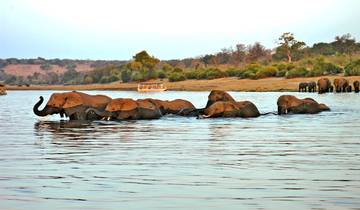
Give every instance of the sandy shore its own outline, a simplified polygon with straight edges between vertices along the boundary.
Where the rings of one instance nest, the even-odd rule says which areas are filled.
[[[207,91],[215,89],[221,90],[232,91],[266,92],[275,91],[298,91],[298,82],[309,81],[316,81],[321,77],[313,77],[311,78],[296,78],[292,79],[278,78],[269,78],[256,80],[232,78],[225,78],[210,80],[190,80],[178,82],[170,82],[164,81],[165,86],[170,90],[183,91]],[[109,84],[102,84],[80,85],[67,86],[59,85],[48,85],[44,86],[34,85],[29,87],[23,86],[7,86],[7,90],[137,90],[137,83],[122,83],[116,82]],[[351,83],[356,80],[360,80],[360,76],[354,76],[350,77],[346,77]],[[327,76],[332,81],[339,76]]]

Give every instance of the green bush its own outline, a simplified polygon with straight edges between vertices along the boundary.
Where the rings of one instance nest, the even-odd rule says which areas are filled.
[[[260,70],[256,72],[256,78],[260,79],[261,78],[271,77],[275,77],[277,73],[277,68],[273,66],[266,66],[260,69]]]
[[[135,81],[144,81],[144,75],[143,74],[139,72],[135,72],[132,76],[132,80]]]
[[[206,78],[204,79],[208,79],[210,80],[212,79],[221,78],[225,76],[225,73],[218,69],[208,69],[206,73]]]
[[[177,67],[175,68],[174,68],[172,72],[175,73],[182,73],[183,71],[183,69]]]
[[[337,74],[342,72],[343,71],[342,68],[331,63],[328,63],[323,61],[319,61],[317,62],[316,62],[312,70],[312,71],[309,72],[309,76],[319,76],[333,74]]]
[[[185,78],[184,74],[178,73],[172,73],[171,75],[170,73],[169,80],[171,82],[173,82],[186,80],[186,76]]]
[[[162,79],[166,78],[167,75],[166,74],[164,70],[160,70],[156,72],[158,73],[157,74],[158,78]]]
[[[92,84],[94,80],[93,79],[90,75],[86,75],[83,80],[83,83],[86,84]]]
[[[185,72],[185,77],[188,79],[197,79],[198,74],[197,71],[199,70],[192,70]]]
[[[126,69],[122,71],[121,74],[121,78],[122,82],[126,83],[131,81],[131,71]]]
[[[276,77],[285,77],[287,72],[286,70],[278,70],[276,73]]]
[[[360,59],[353,61],[346,65],[344,69],[345,71],[345,76],[360,76]]]
[[[109,83],[110,81],[110,77],[108,76],[104,76],[100,79],[100,83],[104,84],[105,83]]]
[[[300,68],[296,68],[289,70],[286,74],[286,78],[290,78],[303,77],[307,76],[308,72],[308,70],[307,69],[303,67],[298,67]]]
[[[243,71],[239,69],[231,68],[230,68],[226,70],[225,73],[227,76],[232,77],[239,77],[242,73]]]
[[[256,73],[262,69],[262,66],[261,66],[257,64],[251,64],[247,66],[246,66],[244,70],[243,71],[240,76],[241,78],[245,78],[256,79]]]

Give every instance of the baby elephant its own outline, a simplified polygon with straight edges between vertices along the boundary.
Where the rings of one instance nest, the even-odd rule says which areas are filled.
[[[229,117],[240,117],[245,118],[256,117],[260,116],[260,114],[257,108],[252,102],[248,101],[238,101],[240,102],[232,101],[217,101],[203,111],[203,115],[201,115],[201,117],[206,118]]]
[[[283,95],[278,98],[277,104],[278,106],[278,113],[279,115],[286,114],[315,114],[324,111],[330,111],[330,108],[328,107],[324,104],[320,104],[313,99],[311,98],[300,99],[292,95]]]

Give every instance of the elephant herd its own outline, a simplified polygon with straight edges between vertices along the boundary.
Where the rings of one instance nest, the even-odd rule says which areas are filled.
[[[76,91],[52,94],[44,108],[40,111],[39,108],[44,101],[44,97],[40,96],[40,100],[33,106],[33,112],[38,116],[45,116],[59,113],[61,117],[69,117],[70,120],[130,120],[153,119],[158,119],[168,114],[184,116],[192,116],[200,118],[235,117],[247,118],[256,117],[269,114],[313,114],[331,110],[324,104],[320,104],[313,99],[309,98],[301,99],[291,95],[283,95],[278,98],[277,105],[278,109],[277,113],[272,112],[261,114],[255,104],[249,101],[236,101],[231,95],[224,91],[218,90],[214,90],[209,93],[207,104],[204,108],[198,109],[190,102],[182,99],[170,100],[162,100],[149,98],[143,99],[118,98],[114,99],[104,95],[91,95]]]
[[[352,87],[348,80],[344,78],[335,78],[332,85],[331,82],[328,78],[320,78],[317,83],[315,81],[305,82],[300,82],[299,85],[299,92],[316,92],[316,87],[317,89],[319,94],[325,93],[332,92],[335,90],[335,92],[339,93],[344,92],[352,92]],[[360,89],[359,90],[360,82],[358,81],[354,81],[353,84],[354,91],[355,93],[359,93]]]

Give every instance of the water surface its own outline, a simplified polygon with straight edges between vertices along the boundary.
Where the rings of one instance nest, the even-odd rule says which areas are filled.
[[[8,95],[0,97],[0,209],[97,209],[259,209],[339,209],[360,209],[360,94],[330,94],[322,95],[307,93],[294,93],[301,97],[311,97],[330,106],[332,111],[314,115],[303,115],[281,116],[270,115],[252,119],[203,119],[169,116],[156,120],[84,123],[61,121],[59,116],[40,118],[32,114],[32,107],[41,94],[47,99],[51,95],[52,91],[8,91]],[[142,94],[136,92],[104,91],[88,91],[93,94],[100,93],[115,97],[174,99],[181,98],[190,100],[199,108],[206,104],[208,92],[173,92]],[[231,95],[238,100],[252,100],[262,112],[276,111],[276,99],[283,93],[247,93],[235,92]]]

